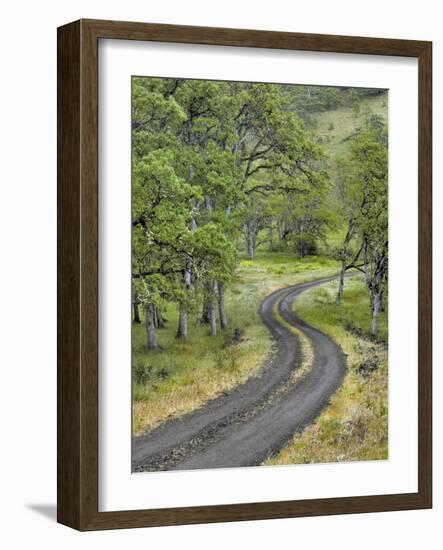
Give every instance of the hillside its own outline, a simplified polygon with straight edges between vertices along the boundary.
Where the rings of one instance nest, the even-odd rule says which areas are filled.
[[[360,128],[364,127],[366,118],[369,112],[388,120],[388,92],[386,91],[379,95],[363,97],[356,106],[343,106],[336,109],[313,113],[311,121],[312,131],[318,138],[322,146],[331,158],[335,158],[346,155],[349,138],[356,134]]]

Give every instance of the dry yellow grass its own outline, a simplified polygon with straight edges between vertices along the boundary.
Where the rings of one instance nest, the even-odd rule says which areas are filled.
[[[259,371],[264,359],[268,354],[271,348],[271,340],[265,328],[261,326],[246,327],[241,342],[234,346],[219,350],[217,354],[210,350],[194,362],[187,358],[188,363],[191,363],[190,372],[177,374],[160,386],[145,389],[142,399],[134,400],[133,407],[133,435],[138,435],[157,426],[165,420],[185,414],[201,407],[210,400],[242,383]],[[221,362],[219,367],[216,362]]]

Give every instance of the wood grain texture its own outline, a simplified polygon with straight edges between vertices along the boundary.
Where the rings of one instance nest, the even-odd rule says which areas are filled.
[[[419,151],[418,168],[418,205],[419,241],[418,260],[419,267],[418,280],[418,331],[418,365],[419,373],[418,382],[419,404],[418,427],[419,439],[418,443],[419,451],[419,492],[424,495],[432,508],[432,46],[429,42],[419,57],[419,140],[418,147]]]
[[[76,22],[58,31],[58,73],[57,90],[58,94],[57,117],[58,142],[57,161],[58,194],[57,199],[57,249],[58,259],[57,282],[57,360],[57,386],[58,390],[57,401],[58,414],[57,431],[57,500],[58,521],[70,525],[79,525],[79,512],[81,504],[80,483],[80,410],[82,403],[80,396],[80,282],[79,264],[80,260],[80,142],[80,23]]]
[[[206,27],[167,25],[131,22],[90,20],[82,20],[83,24],[87,25],[91,32],[98,37],[103,38],[197,44],[246,47],[343,53],[384,55],[419,57],[427,42],[393,39],[389,39],[298,33]]]
[[[432,104],[431,89],[432,55],[431,42],[321,35],[107,21],[81,20],[58,28],[58,522],[80,530],[89,530],[201,523],[428,508],[432,506],[432,443],[431,302],[432,298],[431,219]],[[309,500],[111,512],[98,512],[98,123],[98,41],[102,38],[312,51],[417,57],[419,61],[419,359],[419,488],[418,493]]]

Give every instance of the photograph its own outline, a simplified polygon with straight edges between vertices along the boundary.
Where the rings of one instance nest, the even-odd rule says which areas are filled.
[[[133,76],[131,81],[132,183],[132,314],[132,472],[144,472],[388,460],[388,89]]]

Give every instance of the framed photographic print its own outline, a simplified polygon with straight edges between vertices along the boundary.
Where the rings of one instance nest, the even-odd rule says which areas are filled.
[[[430,508],[432,488],[431,409],[431,51],[431,42],[86,20],[58,28],[58,521],[76,529],[87,530]]]

